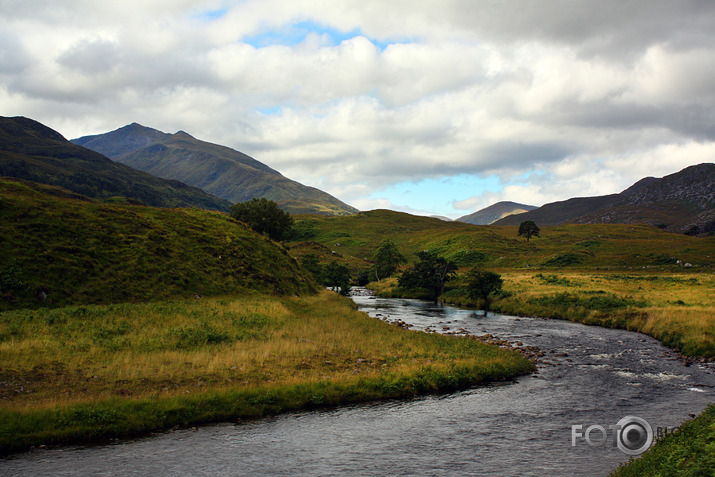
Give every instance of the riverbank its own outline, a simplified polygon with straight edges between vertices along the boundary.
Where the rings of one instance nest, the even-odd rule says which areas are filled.
[[[491,310],[510,315],[562,319],[594,325],[640,332],[653,337],[681,353],[686,362],[715,358],[715,295],[711,294],[715,286],[715,275],[702,273],[666,273],[581,271],[505,271],[499,270],[504,282],[502,292],[495,296],[490,304]],[[461,288],[462,284],[459,276],[450,283],[441,300],[445,303],[461,306],[480,308],[483,304],[469,299]],[[391,279],[369,285],[380,296],[405,296],[402,290],[395,290],[397,280]]]
[[[712,360],[715,355],[715,297],[711,294],[715,286],[715,277],[710,274],[666,274],[583,271],[535,272],[500,271],[504,284],[503,290],[491,303],[490,309],[504,314],[563,319],[592,325],[636,331],[652,336],[665,345],[680,352],[687,367],[697,361]],[[658,442],[643,456],[618,468],[611,474],[615,477],[661,475],[710,475],[698,472],[713,468],[715,451],[715,406],[711,405],[694,419],[683,424],[681,431]],[[469,300],[459,288],[461,284],[457,278],[443,298],[444,303],[470,307],[482,305]],[[378,283],[378,294],[394,297],[396,281]]]
[[[90,442],[215,421],[257,417],[288,411],[373,400],[403,398],[421,394],[450,391],[533,371],[533,365],[519,354],[474,340],[404,330],[359,313],[352,301],[326,290],[312,297],[280,297],[262,294],[138,304],[74,306],[49,310],[17,310],[0,314],[0,450],[4,453],[20,451],[35,446]]]
[[[590,272],[540,273],[509,272],[504,274],[506,295],[494,301],[493,308],[503,313],[566,319],[583,323],[640,332],[656,338],[665,345],[682,353],[686,361],[693,361],[697,358],[715,358],[715,296],[711,293],[715,286],[715,277],[711,274],[692,274],[608,273]]]
[[[682,424],[678,429],[659,440],[647,451],[637,459],[623,464],[611,473],[609,477],[677,476],[681,475],[696,476],[710,476],[715,468],[715,404],[711,404],[699,416]]]

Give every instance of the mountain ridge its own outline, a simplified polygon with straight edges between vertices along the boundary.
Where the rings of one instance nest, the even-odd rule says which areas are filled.
[[[179,180],[234,203],[262,197],[275,201],[285,210],[292,213],[314,213],[330,215],[348,215],[358,211],[354,208],[325,192],[290,179],[256,159],[232,148],[200,140],[183,131],[170,134],[135,123],[107,133],[80,137],[71,142],[104,154],[116,161],[163,178]]]
[[[715,163],[703,163],[684,168],[680,171],[660,178],[648,177],[641,179],[620,193],[601,196],[576,198],[550,203],[532,211],[514,216],[506,217],[494,223],[496,225],[517,225],[525,220],[532,220],[540,225],[558,225],[570,223],[585,224],[608,223],[641,223],[657,226],[672,232],[697,234],[715,231]]]
[[[230,208],[230,203],[179,181],[162,179],[113,161],[101,154],[70,142],[59,133],[37,121],[24,117],[0,117],[0,175],[60,187],[91,198],[108,199],[119,197],[141,202],[146,205],[160,207],[196,207],[227,212]]]

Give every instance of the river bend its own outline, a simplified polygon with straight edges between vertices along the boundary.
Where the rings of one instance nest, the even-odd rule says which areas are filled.
[[[352,299],[371,316],[388,321],[404,321],[416,329],[493,336],[539,348],[545,353],[537,373],[507,382],[480,387],[448,395],[424,397],[406,401],[357,405],[329,410],[294,413],[238,424],[228,423],[166,433],[107,445],[69,447],[29,452],[0,461],[1,475],[66,476],[84,475],[221,476],[252,475],[291,476],[301,475],[394,476],[581,476],[604,475],[629,457],[612,444],[612,435],[602,447],[592,447],[581,437],[572,446],[572,426],[601,425],[606,429],[628,415],[645,419],[657,433],[657,428],[674,428],[715,400],[715,365],[702,362],[687,366],[675,354],[648,336],[630,332],[587,326],[566,321],[514,317],[470,311],[417,300],[374,298],[360,289]]]

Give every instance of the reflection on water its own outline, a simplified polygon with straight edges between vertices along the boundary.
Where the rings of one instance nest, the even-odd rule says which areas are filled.
[[[599,424],[607,428],[629,414],[646,419],[654,428],[676,426],[714,400],[715,370],[707,365],[684,366],[675,355],[652,339],[640,334],[581,325],[564,321],[509,317],[491,313],[486,319],[482,314],[418,301],[354,296],[361,309],[378,318],[410,323],[415,329],[489,334],[539,348],[546,353],[537,373],[508,383],[500,383],[444,396],[430,396],[408,401],[360,405],[331,410],[291,414],[238,424],[231,423],[172,432],[111,445],[42,450],[0,461],[0,475],[187,475],[427,475],[602,476],[629,457],[610,444],[595,449],[580,439],[572,448],[571,426]]]

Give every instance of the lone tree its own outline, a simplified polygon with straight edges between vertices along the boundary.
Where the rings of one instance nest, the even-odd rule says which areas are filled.
[[[386,278],[392,275],[396,270],[399,265],[407,262],[407,260],[398,250],[394,242],[388,239],[384,239],[377,250],[373,254],[374,265],[371,267],[371,271],[378,283],[382,278]]]
[[[482,270],[477,268],[473,268],[468,272],[466,277],[467,281],[467,294],[470,298],[483,300],[484,304],[484,316],[487,316],[490,302],[490,295],[501,290],[503,285],[503,281],[500,275],[496,273]]]
[[[531,220],[527,220],[520,224],[518,232],[518,236],[525,236],[528,244],[531,237],[539,237],[540,228]]]
[[[233,218],[246,224],[254,230],[259,233],[267,235],[272,239],[278,241],[288,238],[292,230],[294,222],[293,218],[286,212],[280,209],[276,203],[270,200],[263,198],[255,198],[248,201],[237,203],[231,207],[230,214]]]
[[[337,263],[338,262],[334,260],[324,267],[324,285],[331,287],[335,291],[343,295],[348,295],[350,290],[351,278],[350,269],[345,265]]]
[[[439,256],[435,252],[423,251],[416,254],[421,261],[403,273],[398,282],[399,287],[410,289],[421,288],[429,290],[433,298],[437,298],[444,293],[444,289],[445,283],[453,277],[458,267],[452,262],[444,258]]]

